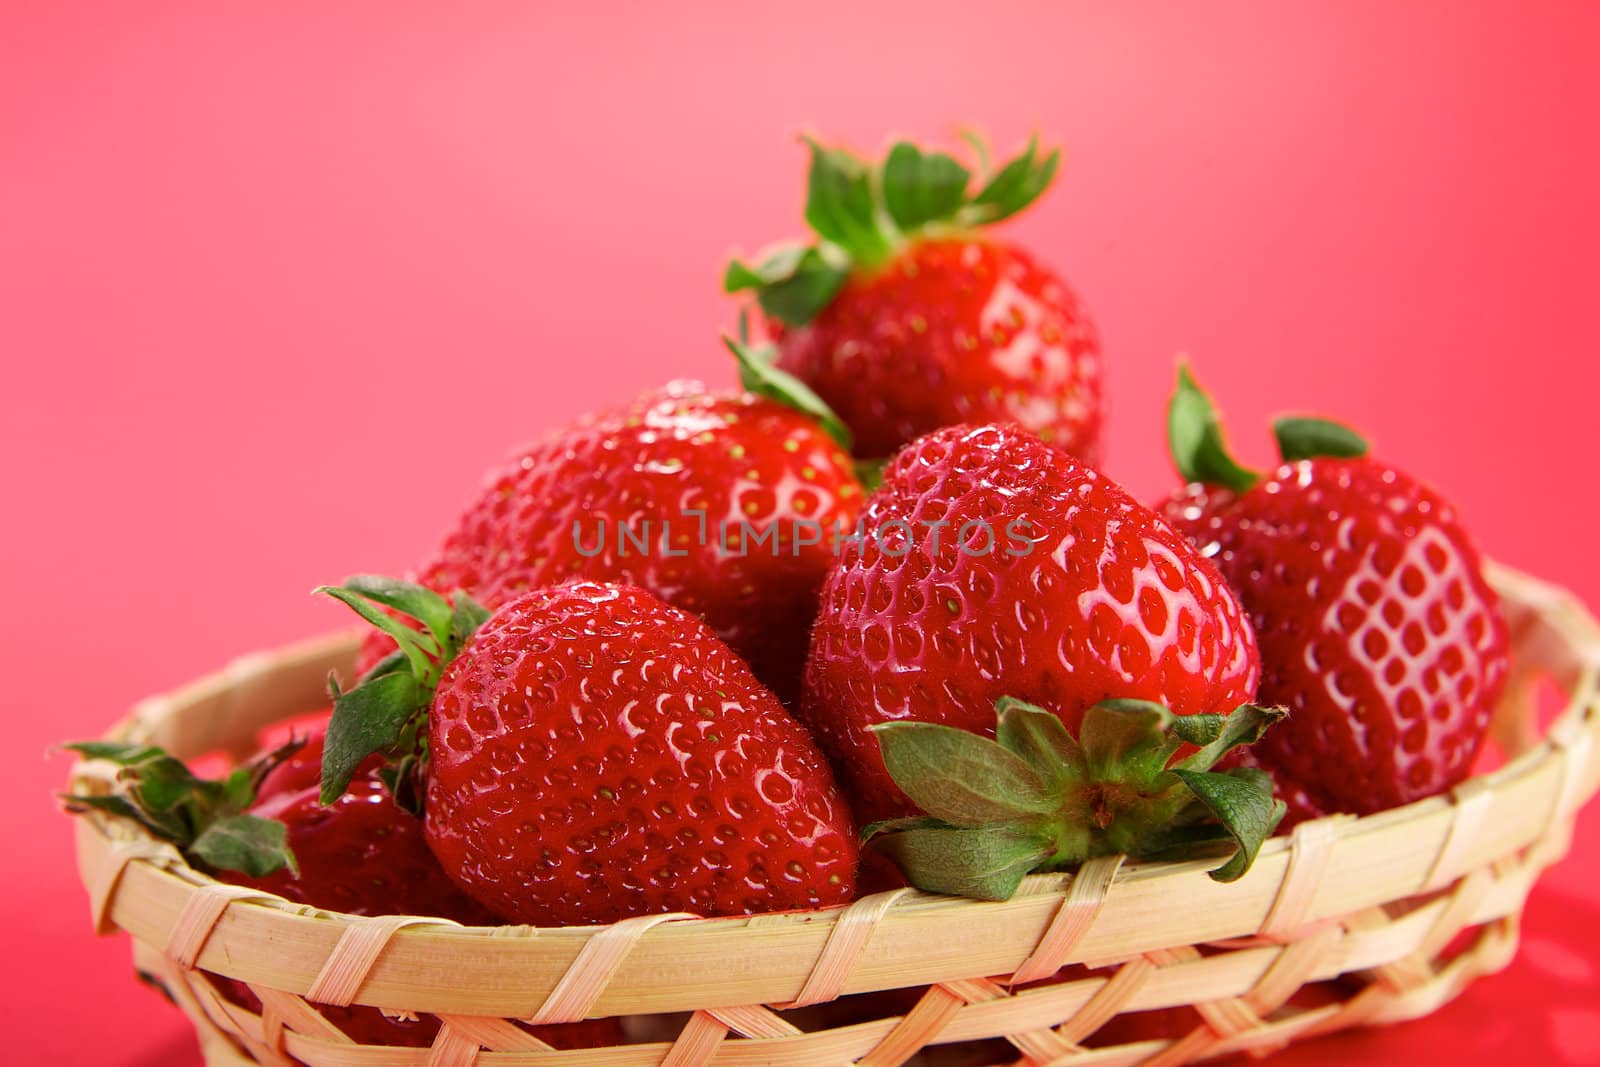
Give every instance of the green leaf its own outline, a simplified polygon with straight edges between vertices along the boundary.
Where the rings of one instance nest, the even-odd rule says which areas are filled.
[[[764,254],[756,267],[750,267],[736,259],[731,261],[725,270],[723,281],[724,292],[730,294],[748,290],[757,290],[792,277],[808,254],[816,254],[816,249],[808,245],[790,243],[778,246]]]
[[[65,746],[94,758],[112,758],[125,764],[117,779],[127,787],[126,794],[103,796],[70,796],[65,799],[71,809],[91,808],[134,820],[156,836],[179,846],[193,861],[215,869],[239,870],[257,876],[294,864],[285,844],[285,827],[278,821],[242,813],[256,798],[258,786],[267,773],[304,745],[304,739],[294,739],[236,768],[220,780],[200,779],[184,764],[158,747],[87,741]]]
[[[1178,769],[1173,772],[1205,806],[1238,845],[1237,851],[1226,863],[1210,872],[1216,881],[1229,882],[1242,877],[1253,863],[1261,843],[1271,834],[1284,812],[1282,803],[1274,801],[1270,782],[1254,776],[1201,772]]]
[[[158,837],[167,840],[172,840],[165,828],[153,822],[126,797],[119,795],[79,795],[69,794],[61,797],[70,812],[85,808],[103,811],[113,815],[134,820]]]
[[[870,728],[877,738],[885,765],[896,784],[921,810],[938,819],[960,827],[975,827],[1049,813],[1058,807],[1059,799],[1025,761],[995,742],[963,730],[932,723],[909,721],[878,724]]]
[[[754,289],[758,303],[767,315],[793,326],[800,326],[810,322],[831,303],[849,277],[849,267],[815,248],[798,246],[780,251],[753,270],[734,260],[723,280],[726,291]]]
[[[809,139],[811,158],[805,219],[818,235],[843,249],[857,263],[871,267],[887,258],[891,250],[889,241],[880,224],[870,167],[846,151],[827,148]]]
[[[184,763],[168,755],[162,755],[124,769],[123,775],[135,780],[135,792],[141,805],[154,814],[170,812],[192,796],[203,785]]]
[[[225,805],[232,810],[241,810],[249,806],[257,792],[258,780],[248,765],[234,768],[221,782],[221,792]]]
[[[125,765],[147,761],[165,755],[162,750],[152,746],[100,740],[64,743],[60,748],[76,752],[90,759],[102,759]]]
[[[757,294],[757,301],[767,315],[793,326],[801,326],[810,322],[832,302],[849,277],[848,269],[832,264],[821,252],[808,249],[808,254],[794,273],[787,278],[765,287]]]
[[[281,822],[246,813],[217,819],[195,838],[187,852],[212,868],[239,871],[254,877],[263,877],[286,867],[293,873],[298,874],[298,867],[286,841],[286,826]]]
[[[359,765],[373,753],[390,750],[398,743],[412,718],[425,710],[430,696],[410,674],[392,673],[368,680],[337,698],[324,741],[320,802],[330,804],[343,794]]]
[[[1207,857],[1215,854],[1217,844],[1234,842],[1232,835],[1210,818],[1208,809],[1195,799],[1182,810],[1181,814],[1170,824],[1145,835],[1140,841],[1138,858],[1168,861],[1186,860]],[[1192,797],[1180,783],[1179,788],[1185,791],[1185,795]]]
[[[410,664],[406,653],[399,648],[386,655],[357,680],[359,684],[381,676],[409,670]],[[340,695],[336,675],[330,674],[329,681],[329,691],[335,699]]]
[[[1190,771],[1208,771],[1232,749],[1257,743],[1270,727],[1287,717],[1288,711],[1285,707],[1243,704],[1221,719],[1221,728],[1205,746],[1179,763],[1177,767]]]
[[[1050,846],[1043,838],[1019,828],[993,827],[970,829],[932,825],[922,828],[906,829],[875,836],[871,845],[894,861],[914,887],[930,892],[958,895],[989,900],[1005,900],[1014,895],[1023,877],[1050,857]]]
[[[779,402],[809,416],[847,452],[851,446],[853,438],[848,428],[820,397],[798,378],[775,366],[775,352],[766,346],[751,346],[725,336],[723,341],[738,362],[741,384],[747,391]]]
[[[376,603],[400,612],[420,622],[442,643],[450,632],[453,615],[451,603],[436,592],[414,583],[380,575],[357,575],[346,579],[342,588]]]
[[[321,798],[326,805],[342,794],[362,760],[380,751],[388,762],[415,767],[425,756],[426,714],[443,671],[491,614],[464,592],[457,591],[449,599],[422,586],[379,576],[358,576],[339,587],[321,587],[318,591],[341,601],[398,643],[399,649],[370,670],[350,692],[341,692],[336,679],[329,678],[334,707],[324,745]],[[406,618],[417,621],[424,630],[407,625]]]
[[[1079,734],[1089,777],[1096,781],[1118,782],[1142,786],[1149,784],[1165,769],[1167,761],[1180,745],[1179,739],[1168,731],[1175,716],[1161,705],[1141,700],[1106,700],[1085,711]]]
[[[724,270],[723,289],[725,293],[732,294],[748,290],[758,290],[769,283],[770,279],[764,275],[760,267],[751,268],[738,259],[732,259]],[[804,246],[795,246],[792,251],[799,253],[804,250]],[[789,272],[785,271],[778,277],[786,277]]]
[[[1070,785],[1081,781],[1087,771],[1083,750],[1056,715],[1036,706],[1006,696],[996,702],[997,726],[996,739],[1001,746],[1023,759],[1054,792],[1060,792]]]
[[[1054,148],[1042,158],[1038,157],[1037,135],[1031,137],[1023,153],[1010,161],[996,173],[972,200],[973,205],[983,209],[982,218],[985,223],[997,222],[1020,212],[1040,196],[1054,179],[1060,165],[1060,150]]]
[[[380,769],[379,776],[388,790],[396,806],[418,817],[423,816],[425,791],[422,773],[422,761],[419,755],[409,754],[397,761]]]
[[[1207,768],[1233,747],[1253,742],[1285,714],[1282,710],[1243,704],[1228,715],[1176,716],[1160,704],[1138,699],[1105,700],[1086,710],[1076,740],[1056,716],[1037,706],[1009,697],[997,701],[996,741],[938,724],[908,721],[873,725],[889,775],[924,815],[868,825],[862,838],[894,859],[914,885],[932,891],[998,898],[1010,894],[1027,871],[1071,869],[1091,856],[1122,853],[1141,858],[1182,856],[1232,840],[1236,855],[1213,873],[1219,880],[1239,877],[1282,816],[1283,805],[1273,803],[1271,778],[1255,768],[1212,773]],[[1185,743],[1201,747],[1173,768],[1167,765]]]
[[[1273,429],[1283,461],[1289,462],[1320,457],[1359,457],[1369,452],[1369,443],[1353,430],[1339,423],[1321,418],[1284,416],[1273,421]]]
[[[882,182],[883,196],[888,213],[902,231],[912,231],[927,223],[952,217],[963,204],[970,175],[966,168],[950,156],[938,152],[924,153],[913,143],[901,141],[892,146],[883,169]]]
[[[1186,366],[1180,362],[1176,387],[1169,406],[1168,423],[1169,446],[1179,474],[1187,481],[1224,486],[1237,492],[1244,492],[1256,483],[1259,474],[1238,464],[1226,448],[1219,418],[1211,400],[1200,388]]]
[[[434,670],[430,659],[442,653],[441,644],[431,636],[417,630],[387,613],[359,592],[345,587],[323,586],[315,589],[314,593],[326,595],[348,606],[366,621],[395,640],[410,665],[413,674],[420,678],[429,678]]]

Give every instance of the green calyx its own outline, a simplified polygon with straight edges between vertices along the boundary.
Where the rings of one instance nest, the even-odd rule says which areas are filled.
[[[1189,482],[1223,486],[1236,492],[1245,492],[1260,480],[1261,474],[1238,463],[1227,448],[1219,412],[1208,394],[1200,387],[1185,362],[1180,359],[1175,388],[1168,408],[1168,435],[1170,452],[1180,476]],[[1340,423],[1317,417],[1289,416],[1276,418],[1272,427],[1284,463],[1319,457],[1359,457],[1369,452],[1368,442],[1358,434]]]
[[[428,710],[443,670],[490,613],[462,591],[448,599],[420,585],[387,577],[362,575],[348,578],[342,586],[323,586],[314,591],[340,601],[396,642],[399,648],[371,669],[352,690],[344,691],[330,678],[334,706],[323,747],[321,803],[330,804],[346,791],[357,768],[375,752],[384,755],[386,765],[380,774],[398,804],[420,814],[419,771],[426,758]]]
[[[879,267],[910,239],[942,232],[957,232],[1007,219],[1033,203],[1048,187],[1060,167],[1059,149],[1041,153],[1035,136],[1021,153],[991,174],[983,173],[974,192],[971,171],[947,153],[927,152],[906,140],[894,143],[882,163],[872,164],[845,150],[806,139],[811,155],[805,218],[815,237],[814,243],[779,245],[750,265],[735,259],[726,268],[723,283],[726,293],[751,291],[765,314],[795,327],[809,322],[831,302],[853,270]],[[986,173],[988,152],[976,135],[967,135]]]
[[[862,838],[895,861],[912,884],[927,891],[995,900],[1009,899],[1027,873],[1070,869],[1093,857],[1121,853],[1137,859],[1182,858],[1232,842],[1233,855],[1210,873],[1220,882],[1241,878],[1285,812],[1266,773],[1252,768],[1211,770],[1228,750],[1257,741],[1286,711],[1246,704],[1225,715],[1178,716],[1154,703],[1128,700],[1105,701],[1087,710],[1076,739],[1050,711],[1005,697],[998,702],[995,740],[935,723],[897,722],[873,726],[889,775],[925,814],[868,825]],[[1173,758],[1187,744],[1196,750],[1174,763]]]
[[[295,858],[286,841],[286,827],[279,821],[246,813],[266,775],[305,744],[298,738],[260,756],[219,779],[199,778],[181,761],[155,746],[103,741],[76,742],[62,746],[89,759],[105,760],[118,764],[118,791],[107,795],[67,795],[62,798],[69,811],[99,810],[136,821],[153,835],[178,847],[189,859],[210,870],[233,870],[258,878],[286,868],[298,874]]]

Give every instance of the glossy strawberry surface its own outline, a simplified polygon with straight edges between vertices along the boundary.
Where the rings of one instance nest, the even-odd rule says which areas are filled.
[[[1467,777],[1508,672],[1507,634],[1495,594],[1484,579],[1479,555],[1448,501],[1409,475],[1370,459],[1319,458],[1288,464],[1241,494],[1193,485],[1177,492],[1162,508],[1169,519],[1215,561],[1249,611],[1261,644],[1263,666],[1260,699],[1289,706],[1292,714],[1252,749],[1254,759],[1272,772],[1293,820],[1334,812],[1370,813],[1441,792]]]
[[[1072,291],[1053,273],[1015,246],[974,235],[911,241],[884,265],[854,274],[825,309],[803,327],[770,323],[780,349],[780,365],[809,384],[852,429],[858,456],[886,456],[922,434],[957,423],[1015,422],[1092,465],[1098,462],[1102,413],[1101,356],[1097,333]]]
[[[417,581],[443,593],[462,588],[491,609],[528,590],[580,577],[638,585],[707,621],[782,697],[795,694],[820,584],[831,560],[834,529],[851,530],[861,505],[861,488],[847,455],[810,419],[784,405],[737,392],[711,392],[696,382],[674,382],[623,407],[587,418],[530,446],[492,473],[431,560],[419,570]],[[367,668],[393,646],[375,634],[362,655]]]
[[[582,582],[527,594],[506,604],[476,632],[442,674],[429,716],[430,758],[426,800],[428,841],[448,872],[477,899],[509,921],[547,925],[602,923],[640,914],[687,911],[709,916],[827,906],[852,898],[858,849],[848,807],[814,741],[703,622],[634,587]]]
[[[379,762],[373,759],[354,777],[349,789],[330,806],[319,803],[323,732],[312,732],[303,748],[267,775],[249,812],[283,822],[287,829],[287,841],[297,860],[298,874],[286,869],[257,879],[235,872],[223,872],[229,880],[263,889],[295,902],[357,915],[424,915],[444,917],[469,925],[496,923],[492,915],[460,890],[443,871],[426,843],[421,820],[396,805],[378,775]]]
[[[863,497],[850,461],[816,423],[791,408],[744,393],[708,391],[697,383],[676,382],[618,409],[581,420],[524,450],[491,474],[432,559],[419,569],[417,581],[443,593],[462,588],[492,609],[531,589],[573,579],[609,580],[637,585],[704,619],[782,696],[793,696],[821,581],[831,561],[833,530],[852,528]],[[361,666],[373,664],[392,644],[377,635],[370,639]]]
[[[864,539],[846,550],[827,579],[807,665],[802,715],[848,774],[859,815],[871,819],[910,811],[890,779],[868,726],[911,718],[993,734],[996,699],[1010,695],[1054,711],[1074,732],[1085,709],[1106,698],[1140,698],[1162,703],[1178,714],[1227,712],[1253,697],[1259,670],[1254,637],[1234,596],[1207,562],[1168,524],[1108,479],[1020,428],[987,426],[949,428],[920,439],[898,455],[863,512]]]

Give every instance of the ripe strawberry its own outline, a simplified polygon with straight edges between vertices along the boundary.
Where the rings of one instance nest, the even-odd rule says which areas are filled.
[[[858,814],[885,820],[867,827],[868,838],[920,889],[991,898],[1009,897],[1029,870],[1060,870],[1107,851],[1152,856],[1228,837],[1240,847],[1214,874],[1223,880],[1241,875],[1279,816],[1264,775],[1248,770],[1219,775],[1211,769],[1229,749],[1254,741],[1279,715],[1248,704],[1259,671],[1253,636],[1234,597],[1213,571],[1176,532],[1103,476],[1017,427],[949,427],[920,439],[897,456],[863,512],[864,536],[842,555],[825,586],[805,678],[803,714],[847,774]]]
[[[1060,163],[1058,150],[1040,156],[1035,141],[970,195],[968,170],[950,156],[900,141],[877,168],[844,151],[812,143],[806,220],[815,234],[815,244],[780,246],[752,266],[734,260],[723,279],[727,292],[753,291],[779,347],[778,366],[808,384],[854,431],[858,456],[886,457],[921,434],[961,422],[1015,422],[1090,464],[1096,463],[1102,416],[1100,346],[1094,327],[1067,284],[1021,249],[987,235],[983,228],[1022,211],[1048,187]]]
[[[534,444],[494,472],[416,580],[446,595],[460,588],[493,609],[534,588],[574,579],[612,580],[640,586],[707,621],[782,696],[793,696],[820,585],[832,558],[832,530],[852,527],[863,495],[849,460],[829,429],[842,433],[826,414],[785,393],[785,403],[748,393],[708,391],[696,383],[678,382],[612,411],[585,419]],[[360,664],[368,669],[394,645],[374,634]]]
[[[1508,673],[1507,631],[1474,545],[1449,502],[1406,473],[1366,456],[1366,442],[1341,426],[1318,419],[1280,419],[1275,426],[1285,464],[1266,477],[1240,467],[1226,452],[1216,414],[1187,371],[1181,368],[1170,420],[1178,471],[1192,483],[1169,499],[1162,510],[1221,569],[1249,611],[1262,646],[1262,699],[1289,706],[1292,716],[1251,753],[1272,772],[1295,820],[1336,812],[1371,813],[1444,791],[1467,777]]]
[[[1259,671],[1254,638],[1232,593],[1181,536],[1110,480],[1016,427],[954,427],[925,436],[897,456],[862,513],[863,539],[846,547],[826,582],[806,670],[802,715],[848,775],[858,812],[868,819],[909,812],[904,795],[890,781],[869,726],[907,718],[993,734],[995,701],[1006,695],[1045,706],[1075,731],[1086,708],[1109,698],[1135,698],[1159,703],[1180,715],[1225,712],[1253,697]]]
[[[287,845],[298,860],[298,871],[285,868],[263,876],[227,875],[227,880],[258,887],[296,902],[359,915],[429,915],[453,919],[466,925],[494,925],[498,921],[457,887],[444,872],[427,846],[420,819],[395,804],[380,776],[381,760],[371,758],[363,765],[346,792],[326,807],[319,800],[324,736],[320,729],[308,738],[305,745],[265,775],[249,813],[285,824]]]
[[[399,641],[402,656],[337,700],[324,765],[324,799],[342,793],[351,768],[379,749],[402,762],[391,780],[402,783],[426,733],[426,826],[429,844],[447,872],[473,896],[508,921],[548,925],[603,923],[634,915],[684,910],[710,916],[826,906],[851,899],[858,851],[847,805],[814,742],[708,626],[635,587],[584,581],[515,597],[490,618],[464,594],[451,603],[421,587],[386,579],[357,578],[327,591]],[[415,630],[386,612],[417,619]]]

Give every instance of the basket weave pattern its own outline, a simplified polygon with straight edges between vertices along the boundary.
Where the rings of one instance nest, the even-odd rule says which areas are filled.
[[[1115,857],[1091,861],[1074,875],[1032,875],[1013,900],[994,904],[896,890],[829,911],[708,920],[682,915],[647,916],[605,927],[464,929],[431,917],[362,918],[328,913],[211,880],[131,823],[91,813],[77,819],[78,859],[97,931],[128,930],[139,969],[159,979],[196,1026],[209,1064],[244,1064],[621,1067],[859,1064],[880,1067],[920,1061],[1046,1066],[1176,1065],[1237,1051],[1264,1052],[1332,1029],[1423,1016],[1513,956],[1523,902],[1540,872],[1566,852],[1574,813],[1600,786],[1600,626],[1565,592],[1496,567],[1514,646],[1514,679],[1493,728],[1506,765],[1443,796],[1371,817],[1320,819],[1266,844],[1247,878],[1226,886],[1209,880],[1206,863],[1132,864]],[[323,704],[326,672],[349,667],[355,639],[343,635],[237,661],[224,672],[138,706],[112,736],[160,744],[182,757],[252,751],[263,726]],[[373,1004],[390,1013],[435,1014],[443,1023],[431,1049],[359,1046],[313,1005]],[[1190,1005],[1200,1021],[1183,1036],[1087,1049],[1082,1043],[1120,1013]],[[518,1025],[626,1015],[639,1044],[558,1053]],[[836,1026],[820,1006],[857,993],[910,988],[923,990]],[[1567,706],[1540,736],[1535,685],[1543,678],[1560,688]],[[246,982],[262,1003],[259,1015],[222,997],[215,975]],[[107,789],[105,764],[79,763],[73,789]],[[1320,996],[1290,998],[1315,984]]]

